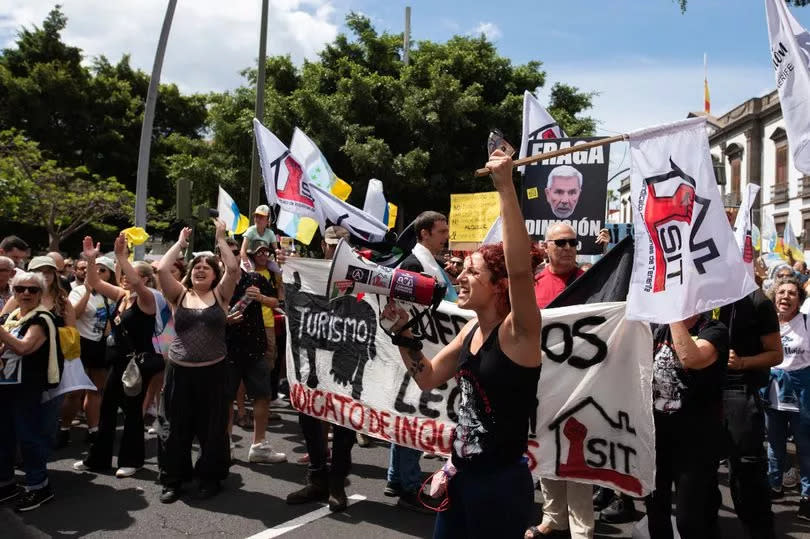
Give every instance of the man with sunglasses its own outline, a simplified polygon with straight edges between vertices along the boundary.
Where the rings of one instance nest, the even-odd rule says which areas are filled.
[[[567,286],[584,273],[577,265],[576,261],[578,242],[576,233],[572,227],[564,223],[559,222],[550,226],[546,232],[545,248],[550,262],[535,278],[535,295],[538,308],[544,308]]]
[[[543,536],[569,529],[573,538],[584,538],[593,537],[595,516],[592,501],[592,485],[544,478],[540,480],[544,500],[542,524],[530,529],[526,536]],[[549,227],[546,232],[545,248],[550,262],[535,278],[535,295],[538,308],[544,308],[569,285],[585,272],[576,265],[578,242],[575,230],[569,225],[559,222]]]

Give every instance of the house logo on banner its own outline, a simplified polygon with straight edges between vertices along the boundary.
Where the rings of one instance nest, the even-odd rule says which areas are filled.
[[[609,156],[609,146],[599,146],[588,149],[526,165],[523,189],[523,212],[527,230],[534,239],[543,239],[548,226],[560,221],[572,226],[580,238],[580,254],[597,254],[602,252],[601,247],[596,245],[595,241],[603,225],[605,213]],[[531,154],[545,153],[574,146],[598,139],[594,138],[577,139],[555,139],[530,142]]]
[[[652,241],[651,246],[654,251],[645,285],[645,291],[661,292],[670,280],[675,280],[682,286],[684,273],[682,249],[688,249],[692,254],[691,259],[698,273],[703,275],[706,271],[706,263],[719,257],[718,250],[710,235],[702,242],[696,238],[707,236],[706,231],[701,232],[704,220],[711,203],[709,199],[698,196],[695,191],[696,181],[680,169],[670,158],[671,171],[643,179],[646,191],[642,190],[639,206]],[[682,234],[680,223],[692,224],[687,244]],[[697,214],[693,216],[695,203],[699,204]]]
[[[630,424],[628,412],[618,411],[618,416],[614,421],[592,397],[588,397],[555,420],[548,427],[555,432],[556,460],[556,468],[558,477],[606,482],[619,486],[622,490],[632,492],[640,496],[642,492],[642,485],[638,478],[632,473],[637,464],[638,453],[633,444],[623,443],[615,440],[615,436],[603,436],[605,430],[618,432],[623,436],[636,437],[636,430]]]
[[[303,180],[303,170],[301,166],[292,156],[288,150],[270,163],[271,168],[276,187],[276,192],[279,199],[298,209],[303,209],[307,211],[314,212],[315,203],[307,182]],[[286,169],[286,178],[279,182],[279,177],[282,162]],[[291,207],[289,211],[294,211]]]

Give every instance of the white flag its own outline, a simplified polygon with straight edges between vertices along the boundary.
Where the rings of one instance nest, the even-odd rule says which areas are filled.
[[[631,197],[634,213],[635,256],[628,297],[627,319],[663,323],[674,322],[734,302],[756,289],[756,284],[743,263],[741,254],[726,217],[714,176],[705,126],[704,116],[630,134],[631,174]]]
[[[741,253],[743,261],[752,277],[754,273],[753,265],[754,253],[754,237],[751,210],[755,199],[760,190],[760,185],[749,183],[746,190],[743,194],[739,211],[736,218],[734,226],[735,238]]]
[[[500,214],[495,220],[491,226],[482,242],[482,245],[492,244],[496,244],[502,242],[502,220]]]
[[[310,189],[308,177],[300,163],[291,154],[289,150],[277,137],[254,118],[254,128],[261,165],[267,199],[270,204],[278,204],[283,210],[301,217],[316,218],[315,201]]]
[[[388,231],[388,226],[372,215],[355,207],[332,194],[313,185],[312,189],[317,201],[317,208],[320,223],[328,222],[344,227],[354,236],[370,243],[375,243],[383,241]]]
[[[784,0],[765,0],[772,61],[782,111],[785,121],[788,140],[792,153],[795,168],[805,174],[810,174],[810,34],[797,22],[788,9]]]
[[[523,113],[522,136],[519,157],[522,158],[532,155],[530,141],[557,138],[562,138],[566,136],[555,120],[551,116],[532,93],[525,91],[524,94]],[[525,173],[525,164],[518,167],[519,172]]]

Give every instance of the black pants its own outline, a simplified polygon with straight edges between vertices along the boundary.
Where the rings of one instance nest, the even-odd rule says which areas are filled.
[[[324,422],[307,414],[299,413],[299,420],[304,436],[307,450],[310,460],[309,470],[313,473],[322,472],[327,469],[327,460],[328,440],[324,430]],[[345,478],[349,473],[351,466],[351,451],[356,439],[356,431],[337,425],[333,425],[332,461],[329,470],[332,477]]]
[[[656,489],[646,500],[650,538],[658,539],[671,539],[673,535],[671,523],[672,488],[675,484],[675,513],[678,530],[683,539],[710,539],[718,536],[717,525],[718,506],[716,497],[718,493],[717,476],[721,439],[722,418],[719,408],[715,410],[702,410],[690,413],[683,411],[672,414],[654,412],[656,435]]]
[[[166,368],[164,387],[159,414],[159,436],[161,447],[161,483],[168,486],[176,486],[192,478],[191,445],[196,436],[200,445],[200,456],[196,463],[196,473],[201,481],[220,481],[227,477],[230,462],[227,426],[228,422],[227,379],[226,365],[224,360],[215,364],[201,367],[185,367],[169,363]]]
[[[509,539],[522,539],[526,530],[531,524],[534,499],[534,484],[526,462],[521,461],[512,464],[473,470],[469,469],[459,470],[449,483],[448,488],[449,506],[448,510],[437,514],[433,537],[435,539],[502,538]]]
[[[764,447],[765,435],[765,420],[763,406],[756,390],[743,385],[738,388],[724,390],[723,395],[724,418],[723,445],[724,452],[728,459],[730,489],[736,513],[752,539],[770,539],[774,537],[773,521],[767,472],[767,459]]]
[[[92,469],[106,469],[111,468],[119,407],[124,413],[124,427],[119,449],[117,466],[139,468],[143,466],[145,457],[144,440],[143,400],[153,373],[144,373],[141,392],[136,396],[130,397],[125,394],[121,379],[128,362],[127,358],[118,358],[113,364],[107,376],[101,401],[99,427],[96,441],[91,447],[85,462]]]

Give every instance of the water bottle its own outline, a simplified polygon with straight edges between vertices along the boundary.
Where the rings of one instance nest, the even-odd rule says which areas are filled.
[[[243,312],[246,308],[253,300],[246,294],[240,298],[240,300],[229,310],[229,314],[234,314],[238,312]]]

